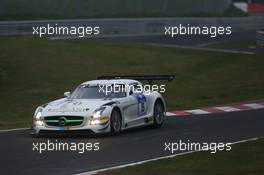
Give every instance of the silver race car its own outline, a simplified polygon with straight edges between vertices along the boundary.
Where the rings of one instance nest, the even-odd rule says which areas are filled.
[[[104,76],[100,77],[96,80],[84,82],[75,89],[72,93],[68,92],[63,93],[65,97],[40,106],[36,109],[33,117],[32,134],[37,135],[53,133],[73,133],[77,132],[100,133],[111,133],[114,135],[118,135],[123,130],[134,127],[144,125],[153,125],[156,127],[161,127],[164,121],[166,110],[166,104],[160,92],[144,89],[142,84],[137,80],[145,80],[151,83],[152,81],[159,80],[167,80],[169,81],[174,79],[174,75],[149,75],[147,76]]]

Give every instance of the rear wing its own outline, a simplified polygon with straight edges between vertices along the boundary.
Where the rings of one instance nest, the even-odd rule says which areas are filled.
[[[101,76],[97,77],[98,80],[102,80],[117,79],[129,79],[141,81],[149,81],[147,82],[152,83],[154,81],[171,81],[175,79],[175,75],[127,75],[125,76]]]

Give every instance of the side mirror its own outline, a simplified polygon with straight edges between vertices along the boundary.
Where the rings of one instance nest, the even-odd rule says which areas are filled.
[[[64,92],[64,96],[68,98],[70,97],[71,93],[69,92]]]

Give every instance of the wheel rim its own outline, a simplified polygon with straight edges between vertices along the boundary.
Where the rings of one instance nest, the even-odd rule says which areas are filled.
[[[116,111],[114,112],[112,118],[113,116],[113,121],[112,119],[113,124],[112,125],[115,132],[119,132],[120,130],[121,124],[119,115]]]
[[[164,114],[162,106],[159,104],[158,103],[155,109],[155,119],[157,123],[157,124],[161,124],[163,122]]]

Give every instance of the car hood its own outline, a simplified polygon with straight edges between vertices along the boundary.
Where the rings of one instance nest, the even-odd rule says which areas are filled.
[[[111,99],[94,99],[90,100],[84,99],[74,99],[65,98],[57,100],[51,102],[46,105],[42,112],[42,115],[45,116],[67,115],[78,116],[90,116],[95,110],[103,105],[112,101]]]

